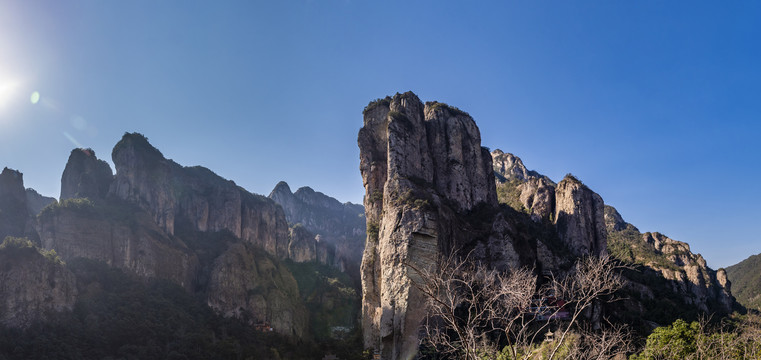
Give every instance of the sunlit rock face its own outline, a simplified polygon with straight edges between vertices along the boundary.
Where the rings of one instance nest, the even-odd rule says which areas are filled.
[[[75,275],[62,264],[46,257],[41,254],[32,246],[22,248],[8,248],[0,249],[0,315],[0,325],[15,328],[27,328],[35,322],[44,320],[54,313],[73,309],[77,293]]]
[[[425,314],[423,299],[413,284],[415,274],[412,268],[425,269],[434,266],[440,255],[468,246],[474,248],[472,234],[485,234],[482,247],[499,245],[503,254],[499,260],[515,258],[509,239],[491,235],[495,223],[477,216],[468,216],[481,209],[488,218],[494,217],[497,201],[491,157],[487,149],[481,147],[479,131],[471,117],[458,109],[434,102],[423,105],[415,94],[408,92],[372,102],[364,111],[364,126],[359,132],[360,168],[366,193],[364,201],[368,234],[361,267],[363,304],[362,309],[362,323],[365,347],[379,349],[383,359],[406,359],[414,357],[418,346],[418,327]]]
[[[89,149],[81,149],[77,148],[72,150],[62,176],[61,183],[61,192],[60,199],[80,198],[101,199],[106,197],[113,179],[112,171],[109,165],[105,161],[97,159],[93,150]]]
[[[288,254],[288,228],[282,208],[268,198],[253,194],[237,186],[234,182],[223,179],[204,167],[183,167],[172,161],[167,159],[140,134],[126,134],[116,146],[111,154],[117,173],[115,181],[111,187],[110,194],[137,205],[149,212],[157,224],[169,234],[174,234],[176,221],[180,217],[188,221],[197,231],[228,231],[242,240],[261,247],[271,254],[280,258],[286,258]]]
[[[555,213],[555,222],[560,239],[566,244],[575,256],[595,255],[599,256],[607,253],[607,234],[604,217],[604,204],[601,197],[572,176],[566,176],[558,185],[555,191],[556,200]]]

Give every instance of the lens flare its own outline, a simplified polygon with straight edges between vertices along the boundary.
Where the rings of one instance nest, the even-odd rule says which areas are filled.
[[[30,98],[30,102],[33,104],[37,104],[38,103],[40,99],[40,95],[39,92],[35,91],[31,94]]]

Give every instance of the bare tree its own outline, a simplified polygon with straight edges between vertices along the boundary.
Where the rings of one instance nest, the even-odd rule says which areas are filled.
[[[473,360],[486,356],[492,358],[500,351],[499,346],[504,346],[505,355],[513,359],[527,359],[533,356],[530,348],[544,335],[560,311],[568,310],[567,321],[560,323],[559,338],[552,347],[549,359],[554,358],[572,330],[594,305],[620,288],[624,284],[615,271],[616,267],[608,257],[591,257],[580,260],[572,271],[560,280],[552,278],[549,284],[538,288],[537,277],[531,270],[523,268],[500,272],[490,269],[467,258],[459,259],[454,256],[449,256],[432,269],[419,269],[411,266],[418,276],[415,285],[426,298],[429,316],[424,326],[424,341],[438,352],[458,358]],[[574,344],[574,354],[582,358],[602,359],[616,351],[628,351],[631,340],[625,327],[613,327],[604,331],[580,330]],[[545,307],[541,301],[550,297],[570,300],[564,307]]]
[[[567,305],[570,313],[570,319],[561,330],[560,336],[548,359],[554,359],[559,349],[570,332],[579,322],[584,314],[589,310],[595,330],[599,330],[599,314],[601,310],[601,301],[613,299],[607,298],[622,287],[625,282],[618,273],[619,267],[606,255],[599,257],[590,256],[579,260],[573,271],[560,281],[553,280],[551,284],[556,295],[570,301]]]

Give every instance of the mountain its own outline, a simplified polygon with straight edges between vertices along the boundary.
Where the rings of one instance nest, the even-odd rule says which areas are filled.
[[[283,208],[287,221],[291,226],[302,225],[291,228],[292,238],[311,236],[317,240],[317,249],[305,251],[304,256],[311,258],[317,258],[319,262],[334,266],[349,274],[358,274],[366,235],[365,228],[364,207],[360,205],[349,203],[342,203],[331,197],[307,187],[301,187],[294,194],[286,182],[279,182],[268,196]],[[293,235],[300,232],[299,236]]]
[[[753,255],[742,261],[726,268],[727,275],[733,286],[733,293],[736,297],[738,302],[748,308],[761,311],[761,254]]]
[[[589,315],[593,323],[600,323],[603,313],[612,320],[647,328],[652,322],[671,321],[676,316],[696,316],[699,311],[723,313],[731,311],[734,301],[724,272],[709,269],[701,255],[691,253],[688,244],[669,239],[658,233],[640,233],[604,204],[603,198],[570,174],[557,183],[534,171],[529,171],[517,156],[498,150],[491,152],[481,145],[479,128],[466,112],[439,102],[422,103],[415,94],[409,92],[372,101],[365,109],[363,127],[359,130],[360,166],[365,192],[364,204],[367,223],[367,239],[361,267],[362,283],[362,329],[365,348],[379,350],[382,359],[404,359],[414,357],[418,349],[418,329],[427,312],[418,305],[425,299],[414,283],[419,283],[417,271],[435,269],[438,259],[467,255],[472,260],[498,271],[527,266],[542,276],[559,276],[570,271],[573,263],[582,257],[610,255],[624,266],[626,301],[603,308],[595,304]],[[631,249],[632,256],[625,256],[621,249]]]
[[[560,236],[570,224],[564,224],[563,215],[572,211],[568,204],[583,202],[594,202],[596,206],[586,207],[595,211],[581,218],[585,223],[594,224],[595,233],[577,234],[577,238],[601,239],[604,232],[607,238],[605,249],[615,258],[625,263],[640,267],[637,272],[626,272],[630,279],[627,288],[638,304],[630,304],[630,309],[665,309],[671,307],[681,309],[695,309],[705,312],[719,311],[724,313],[732,311],[734,301],[730,292],[731,286],[723,269],[715,271],[707,267],[705,259],[699,254],[691,253],[689,244],[671,239],[657,232],[642,233],[634,226],[626,222],[614,207],[603,204],[602,198],[595,194],[590,196],[567,196],[587,187],[570,174],[556,186],[549,178],[534,171],[528,171],[522,161],[514,155],[495,149],[492,153],[498,181],[497,187],[501,202],[510,206],[516,210],[530,214],[533,221],[549,220],[555,224]],[[656,296],[654,283],[664,284],[666,293]],[[662,316],[651,314],[646,318],[657,319]],[[575,190],[567,189],[570,184],[574,184]],[[603,246],[603,241],[597,240],[597,246]]]
[[[0,287],[9,291],[0,316],[5,326],[26,329],[47,319],[47,314],[65,314],[77,306],[95,314],[102,311],[82,304],[93,291],[78,285],[92,283],[94,265],[82,265],[84,260],[93,261],[148,281],[166,281],[182,289],[220,316],[240,320],[252,329],[267,329],[291,339],[333,341],[343,336],[333,330],[354,331],[359,307],[359,297],[351,278],[321,264],[334,264],[326,249],[327,241],[322,241],[300,225],[289,227],[282,207],[269,198],[251,193],[203,167],[185,167],[165,158],[142,134],[126,133],[111,152],[116,173],[90,149],[72,149],[61,179],[60,203],[23,187],[23,174],[6,168],[0,176],[0,234],[12,243],[21,242],[31,257],[22,264],[18,260],[5,262],[7,272],[0,275]],[[347,204],[343,214],[327,212],[309,224],[338,243],[346,240],[346,230],[339,225],[349,220],[332,218],[350,214],[361,221],[357,205]],[[304,190],[297,193],[299,200],[317,208],[335,205],[328,196]],[[9,295],[26,294],[18,300]],[[47,265],[42,259],[54,259]]]

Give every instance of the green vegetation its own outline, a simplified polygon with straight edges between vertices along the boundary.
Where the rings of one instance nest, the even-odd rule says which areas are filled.
[[[377,242],[379,238],[379,225],[378,223],[370,222],[368,220],[366,227],[366,232],[368,236],[368,240],[370,241]]]
[[[668,255],[679,255],[679,253],[674,253],[664,254],[658,251],[650,244],[646,243],[643,239],[643,234],[636,228],[630,224],[626,224],[625,228],[619,231],[615,230],[609,226],[608,231],[608,251],[613,257],[626,263],[643,265],[677,271],[683,270],[668,259]]]
[[[412,189],[408,189],[397,195],[396,204],[399,205],[406,206],[409,208],[420,210],[432,210],[433,208],[432,204],[433,200],[429,193],[423,190]]]
[[[391,97],[387,96],[387,97],[381,99],[381,98],[376,99],[372,101],[365,107],[363,111],[363,115],[372,110],[380,106],[389,106],[391,101]]]
[[[78,259],[67,264],[77,277],[79,296],[73,311],[56,314],[47,323],[38,323],[25,330],[0,328],[0,359],[238,359],[320,359],[324,354],[333,353],[344,359],[359,358],[360,343],[347,340],[317,343],[309,341],[294,341],[273,333],[257,331],[244,320],[224,318],[214,313],[205,303],[204,298],[191,295],[179,286],[167,281],[138,278],[94,260]]]
[[[729,279],[732,283],[732,294],[736,297],[737,301],[745,307],[761,311],[761,254],[751,256],[739,263],[725,269]]]
[[[497,191],[498,201],[502,204],[508,205],[515,210],[520,212],[524,212],[528,213],[528,209],[526,209],[520,200],[520,196],[521,192],[519,187],[523,182],[517,179],[513,179],[503,183],[497,184]]]
[[[758,359],[761,355],[761,320],[756,316],[740,316],[736,315],[721,324],[713,325],[705,321],[688,323],[681,319],[676,320],[671,325],[657,328],[648,336],[644,349],[638,354],[631,356],[630,360],[650,360],[660,359],[667,360],[698,359]]]
[[[352,285],[352,279],[346,274],[333,267],[314,262],[304,263],[298,263],[288,260],[284,262],[297,281],[299,292],[306,305],[310,315],[310,331],[317,341],[322,341],[332,338],[343,338],[352,333],[360,331],[357,325],[361,300],[357,290]]]
[[[441,109],[447,111],[454,116],[460,116],[471,117],[467,112],[463,111],[456,107],[447,104],[442,102],[432,101],[434,102],[426,102],[425,106],[427,106],[433,110]]]
[[[49,261],[61,265],[65,264],[63,261],[58,255],[54,249],[46,250],[38,247],[30,240],[26,238],[20,238],[9,236],[7,236],[0,245],[0,251],[13,253],[29,251],[36,251],[45,257]]]
[[[370,196],[370,202],[373,203],[378,203],[383,201],[383,193],[381,190],[377,190],[377,189],[373,191]]]

